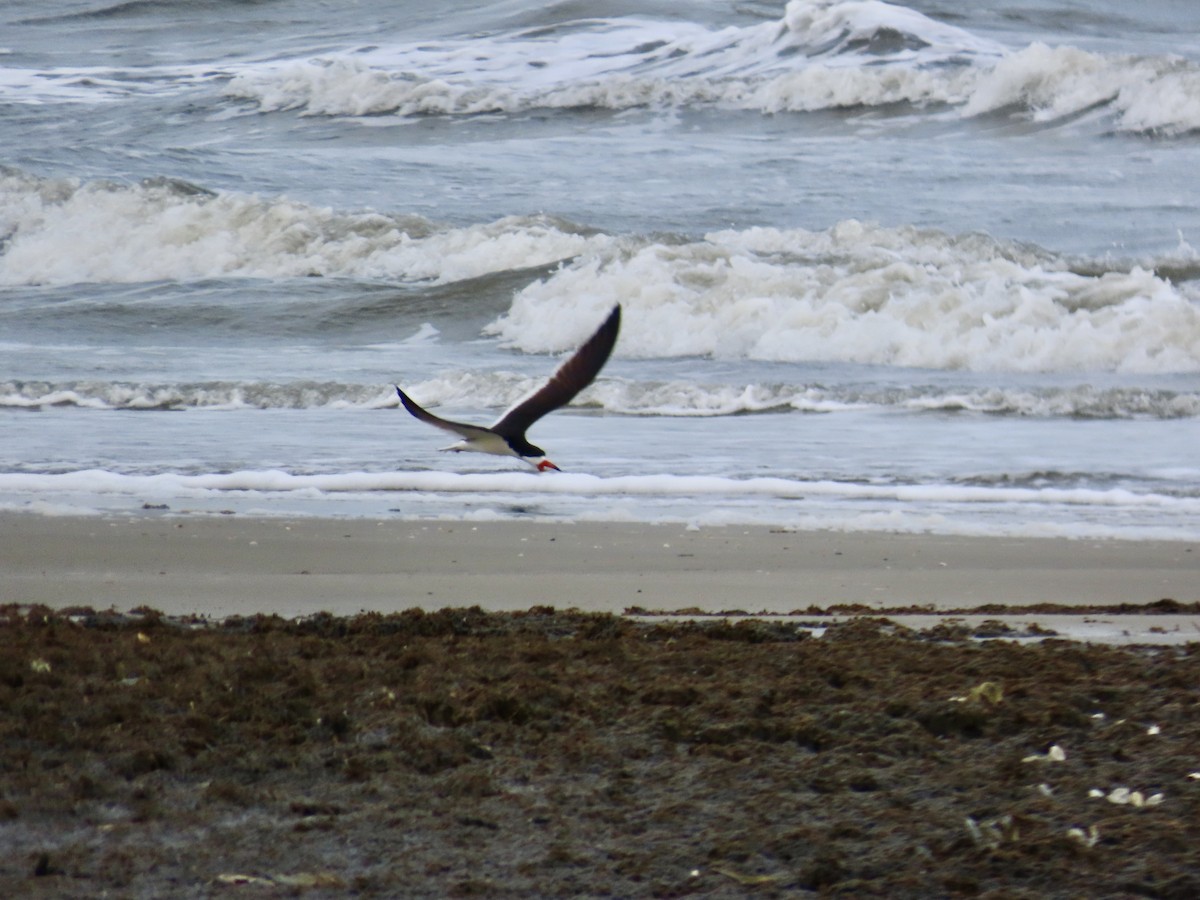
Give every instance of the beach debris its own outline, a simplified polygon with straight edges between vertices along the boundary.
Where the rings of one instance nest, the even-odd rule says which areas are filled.
[[[1090,789],[1087,795],[1091,798],[1103,798],[1116,805],[1127,805],[1137,808],[1157,806],[1164,802],[1164,796],[1161,792],[1146,796],[1142,791],[1132,790],[1127,787],[1122,786],[1113,789],[1108,793],[1096,788]]]
[[[216,877],[215,881],[220,884],[243,886],[241,885],[268,886],[273,886],[274,882],[269,878],[245,874],[221,874]]]
[[[977,845],[995,849],[1005,842],[1016,842],[1020,836],[1019,829],[1012,815],[1005,815],[981,821],[969,816],[965,819],[966,828],[972,839]]]
[[[1085,832],[1082,828],[1076,827],[1068,829],[1067,833],[1067,837],[1078,842],[1083,846],[1089,848],[1093,847],[1098,843],[1100,836],[1097,826],[1093,824]]]
[[[49,673],[51,670],[51,664],[47,661],[40,658],[31,660],[30,667],[33,672],[42,673]]]
[[[776,874],[752,875],[739,872],[729,866],[720,865],[713,867],[713,871],[732,879],[743,886],[755,886],[773,884],[784,880],[784,876]]]
[[[1044,796],[1049,797],[1053,795],[1053,789],[1050,785],[1045,783],[1038,784],[1038,791]]]
[[[136,636],[137,642],[141,644],[147,644],[151,643],[151,639],[148,635],[143,632],[139,631]]]
[[[1066,760],[1066,752],[1060,745],[1054,744],[1048,750],[1045,754],[1034,754],[1023,758],[1021,762],[1062,762]]]
[[[261,876],[246,874],[219,874],[214,881],[220,884],[235,886],[283,887],[296,889],[313,888],[337,888],[345,886],[343,882],[337,875],[330,872],[314,872],[310,873],[284,874]]]
[[[1001,685],[991,681],[985,681],[969,690],[966,695],[949,697],[951,702],[972,703],[986,703],[994,705],[1003,701],[1003,689]]]
[[[1157,735],[1161,734],[1161,728],[1156,724],[1152,724],[1147,728],[1146,735]]]

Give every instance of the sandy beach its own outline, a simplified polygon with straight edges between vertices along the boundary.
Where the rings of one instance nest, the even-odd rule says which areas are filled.
[[[314,896],[519,897],[835,896],[1188,897],[1197,895],[1200,706],[1195,703],[1199,550],[1189,544],[1000,539],[639,525],[295,520],[218,516],[60,517],[0,515],[0,797],[0,891],[12,896],[210,896],[232,890]]]
[[[1200,601],[1200,549],[1188,543],[990,538],[874,533],[790,532],[765,528],[730,527],[689,530],[683,526],[607,523],[438,522],[251,518],[240,516],[51,517],[12,513],[0,516],[0,602],[127,609],[145,605],[171,615],[307,615],[324,611],[337,615],[477,605],[489,611],[524,610],[537,605],[621,614],[624,610],[791,613],[851,604],[882,610],[913,606],[935,610],[966,610],[987,605],[1016,606],[1051,604],[1070,607],[1142,605],[1168,598],[1185,604]],[[1169,622],[1154,618],[1159,632],[1181,626],[1190,633],[1194,615]],[[1136,620],[1125,619],[1121,627],[1144,631]]]

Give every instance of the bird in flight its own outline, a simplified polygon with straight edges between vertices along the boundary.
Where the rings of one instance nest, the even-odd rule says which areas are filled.
[[[486,427],[447,420],[430,413],[417,404],[396,385],[396,390],[405,409],[418,420],[458,435],[462,440],[442,449],[448,451],[473,451],[505,456],[514,456],[527,462],[540,472],[552,469],[562,471],[547,458],[544,451],[526,440],[526,431],[540,418],[571,401],[577,394],[591,383],[607,361],[615,344],[620,326],[621,308],[617,304],[595,332],[570,358],[566,360],[542,386],[507,410],[492,426]]]

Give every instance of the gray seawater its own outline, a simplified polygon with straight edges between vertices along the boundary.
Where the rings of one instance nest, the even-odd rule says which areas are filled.
[[[212,512],[389,517],[604,519],[1131,538],[1200,536],[1200,190],[1200,8],[1181,2],[908,3],[448,3],[202,2],[14,0],[0,10],[0,505],[41,511]],[[517,461],[436,452],[447,440],[396,408],[395,382],[444,415],[488,422],[531,387],[619,301],[626,323],[614,360],[574,407],[539,422],[531,435],[566,472],[538,477]]]

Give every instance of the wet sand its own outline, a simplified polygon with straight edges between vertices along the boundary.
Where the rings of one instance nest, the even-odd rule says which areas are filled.
[[[54,517],[0,514],[0,602],[127,609],[147,604],[167,614],[242,615],[265,613],[294,616],[324,611],[338,615],[476,605],[492,611],[521,610],[537,605],[616,613],[634,607],[662,612],[686,609],[783,613],[852,604],[878,609],[914,606],[942,610],[997,605],[1105,606],[1150,603],[1166,598],[1185,603],[1200,601],[1200,546],[1187,543],[990,538],[874,533],[788,532],[766,528],[725,527],[690,530],[680,525],[431,522],[147,516],[127,518]]]

